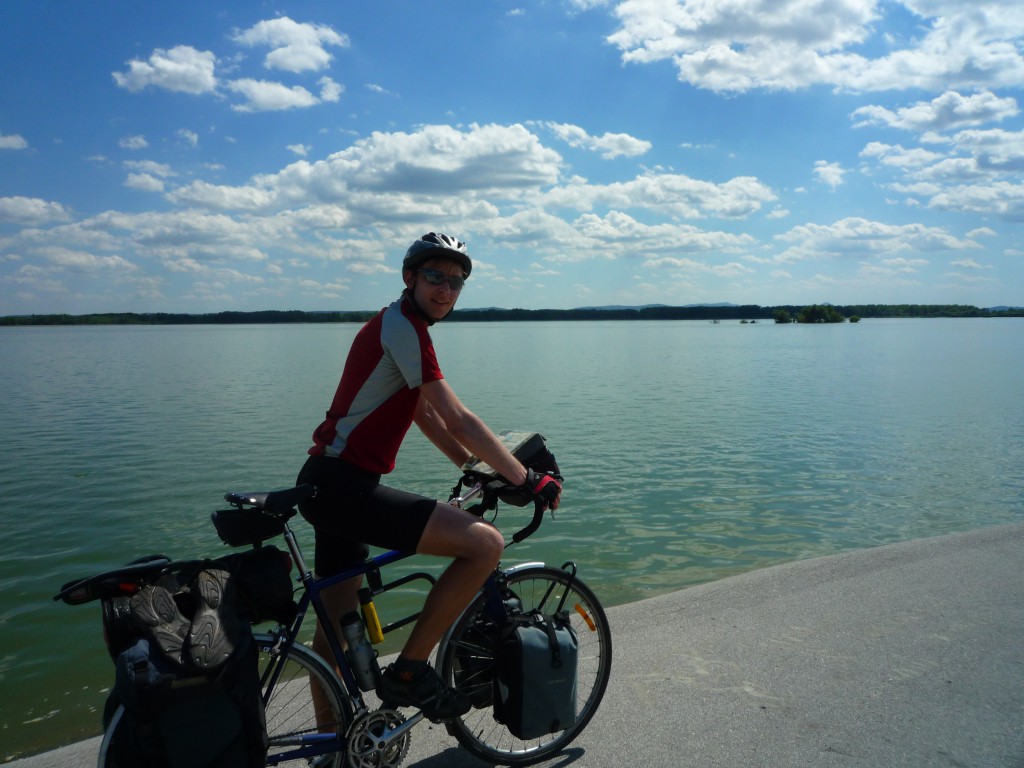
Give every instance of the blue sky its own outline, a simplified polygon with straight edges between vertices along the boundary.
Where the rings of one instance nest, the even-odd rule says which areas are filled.
[[[61,312],[379,309],[398,295],[400,257],[423,231],[446,231],[467,241],[476,265],[459,306],[545,308],[654,304],[960,303],[987,306],[1024,304],[1024,7],[1016,0],[549,0],[545,2],[390,0],[330,2],[158,2],[4,0],[0,16],[0,315]]]

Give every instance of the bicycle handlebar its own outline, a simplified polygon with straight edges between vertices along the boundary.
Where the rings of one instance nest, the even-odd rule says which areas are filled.
[[[544,512],[547,508],[543,500],[538,499],[534,501],[535,508],[534,515],[530,523],[512,536],[512,542],[517,543],[528,537],[538,530],[543,520]]]
[[[501,479],[484,482],[488,478],[481,478],[471,473],[467,473],[460,480],[449,502],[454,506],[465,509],[479,515],[496,508],[498,501],[505,497],[521,496],[523,492],[522,488],[508,484]],[[547,507],[543,500],[533,498],[534,513],[529,523],[511,536],[511,543],[517,543],[527,538],[537,531],[543,522],[544,513]],[[457,492],[464,484],[471,487],[465,494],[459,495]],[[465,507],[467,503],[481,497],[480,503],[471,507]]]

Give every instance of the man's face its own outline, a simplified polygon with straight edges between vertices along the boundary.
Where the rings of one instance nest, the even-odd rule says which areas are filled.
[[[441,320],[452,310],[461,292],[452,288],[447,279],[443,279],[440,285],[435,285],[428,279],[428,275],[423,273],[427,270],[431,271],[431,277],[437,280],[437,272],[446,278],[451,277],[462,278],[463,274],[461,266],[454,261],[446,259],[431,259],[420,266],[418,270],[404,273],[405,285],[413,291],[413,298],[424,313],[435,320]]]

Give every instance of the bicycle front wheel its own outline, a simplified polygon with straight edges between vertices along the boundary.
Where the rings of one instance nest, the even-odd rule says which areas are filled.
[[[272,635],[261,634],[254,637],[259,651],[259,666],[266,702],[266,720],[268,740],[267,766],[285,766],[289,768],[308,768],[311,764],[321,768],[340,768],[344,765],[343,738],[352,720],[351,708],[336,674],[319,656],[301,644],[294,644],[284,659],[276,650],[277,638]]]
[[[493,640],[496,636],[496,628],[484,611],[486,596],[482,595],[470,606],[452,629],[443,648],[439,649],[438,666],[443,680],[469,696],[475,707],[467,715],[448,724],[449,730],[467,751],[486,761],[508,765],[525,765],[542,760],[563,749],[581,733],[597,710],[605,691],[610,674],[612,653],[611,636],[605,613],[593,592],[572,574],[564,570],[536,565],[513,572],[507,577],[506,596],[527,612],[535,609],[550,614],[562,607],[569,612],[573,628],[579,641],[576,720],[568,729],[526,741],[513,736],[504,725],[494,720],[491,694],[493,677]]]

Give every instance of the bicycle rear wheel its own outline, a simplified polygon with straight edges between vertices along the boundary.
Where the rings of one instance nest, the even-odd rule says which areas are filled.
[[[544,566],[535,566],[514,572],[507,577],[508,598],[516,597],[524,612],[536,609],[551,614],[561,605],[568,611],[579,642],[576,719],[568,729],[535,739],[521,740],[494,719],[491,695],[493,675],[493,641],[497,629],[483,610],[486,597],[481,595],[467,610],[452,629],[438,655],[438,667],[445,682],[466,693],[475,706],[466,716],[448,723],[448,728],[464,748],[483,760],[506,765],[525,765],[539,761],[563,749],[581,733],[596,711],[604,694],[610,674],[612,653],[611,636],[605,613],[593,592],[583,583],[567,571]]]
[[[278,639],[271,635],[262,634],[254,636],[259,652],[259,666],[266,698],[269,672],[273,665],[282,665],[266,704],[266,721],[269,747],[267,765],[291,768],[308,768],[311,764],[321,768],[341,768],[344,764],[344,751],[333,751],[314,757],[316,742],[322,738],[338,748],[352,720],[350,705],[334,672],[320,657],[301,644],[294,645],[283,661],[275,650]],[[324,693],[315,705],[311,690],[314,684]]]
[[[118,764],[113,755],[113,751],[112,746],[122,719],[124,715],[124,707],[118,702],[110,714],[109,722],[105,723],[105,728],[98,755],[97,764],[98,768],[119,768]]]

